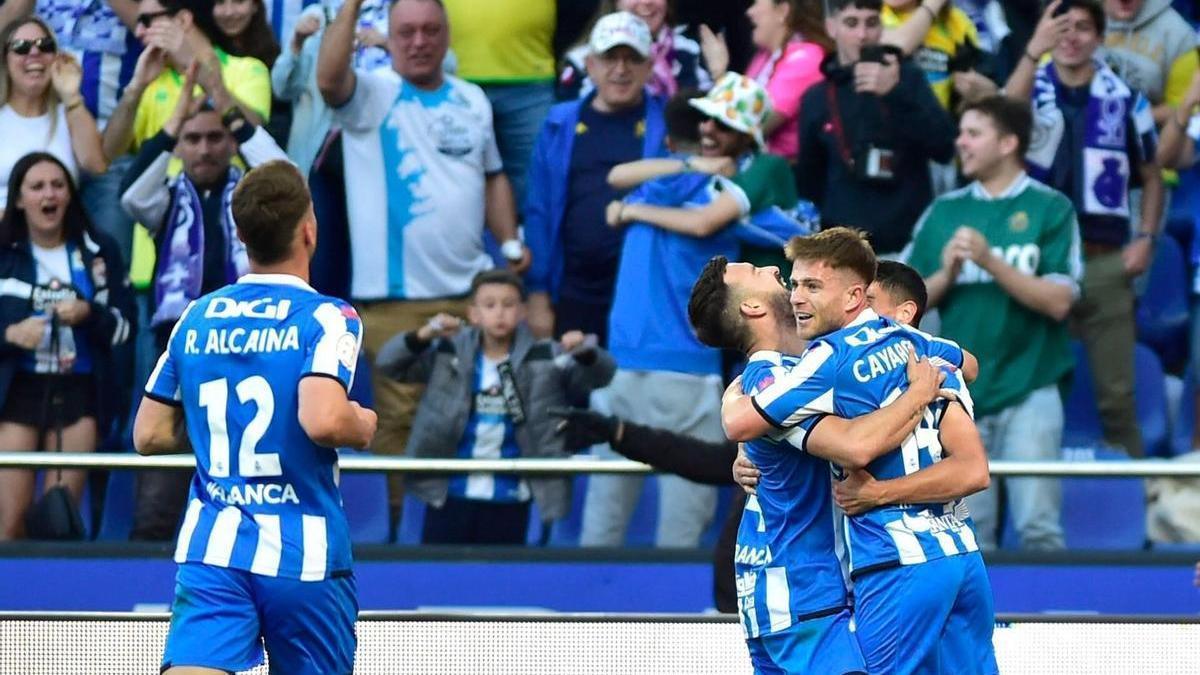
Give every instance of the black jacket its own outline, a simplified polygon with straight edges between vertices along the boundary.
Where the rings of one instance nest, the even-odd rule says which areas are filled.
[[[94,292],[89,317],[82,326],[92,349],[97,390],[98,421],[102,438],[109,424],[122,408],[121,401],[128,394],[123,394],[122,384],[128,381],[128,374],[115,367],[112,350],[128,342],[135,333],[136,308],[124,262],[115,241],[104,233],[94,232],[83,235],[83,240],[72,242],[82,254],[85,269],[90,271]],[[33,314],[32,289],[38,278],[29,242],[25,241],[0,250],[0,337],[10,324],[22,321]],[[0,338],[0,405],[2,405],[25,350]]]
[[[836,55],[830,55],[821,66],[826,79],[806,90],[801,105],[799,156],[795,170],[799,195],[817,204],[824,224],[853,226],[867,232],[876,252],[891,253],[900,251],[911,238],[913,227],[933,198],[928,162],[948,162],[954,157],[956,132],[953,119],[937,102],[922,71],[907,61],[901,61],[899,83],[885,96],[855,93],[852,69],[838,65]],[[858,179],[844,156],[852,157],[867,143],[895,151],[895,180],[885,184]],[[830,87],[834,92],[845,143],[840,143],[830,105]]]

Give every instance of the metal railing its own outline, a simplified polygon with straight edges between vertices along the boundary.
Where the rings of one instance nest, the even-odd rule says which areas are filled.
[[[340,471],[427,474],[449,474],[475,472],[513,473],[527,475],[625,474],[646,474],[659,472],[651,466],[634,461],[594,459],[589,456],[559,459],[423,459],[370,455],[343,455],[339,460]],[[1013,461],[1000,460],[989,462],[992,476],[1089,477],[1113,478],[1118,477],[1200,477],[1200,462],[1179,462],[1157,459],[1142,460],[1082,461]],[[145,457],[130,453],[90,453],[0,452],[0,469],[31,469],[64,468],[116,470],[193,469],[196,463],[193,455],[165,455]]]

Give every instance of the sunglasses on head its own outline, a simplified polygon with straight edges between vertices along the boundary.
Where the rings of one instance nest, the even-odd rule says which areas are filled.
[[[15,39],[9,42],[8,50],[15,54],[23,56],[29,54],[35,48],[42,54],[53,54],[57,52],[57,47],[53,39],[49,37],[43,37],[34,40],[24,39]]]
[[[138,24],[145,28],[149,28],[154,21],[161,17],[168,16],[172,16],[177,12],[173,10],[161,10],[154,12],[142,13],[137,15],[136,20]]]

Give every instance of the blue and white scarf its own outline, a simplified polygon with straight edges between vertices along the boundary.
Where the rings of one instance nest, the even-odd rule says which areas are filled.
[[[1079,205],[1085,214],[1130,217],[1128,197],[1131,173],[1127,133],[1127,119],[1132,115],[1138,137],[1155,132],[1148,100],[1133,91],[1104,63],[1096,58],[1084,121],[1084,147],[1082,157],[1072,158],[1077,164],[1076,176],[1082,176],[1082,193]],[[1026,155],[1029,172],[1036,179],[1046,181],[1065,134],[1066,125],[1062,110],[1058,107],[1057,88],[1060,83],[1052,61],[1039,66],[1034,83],[1033,98],[1034,127],[1029,150]]]
[[[188,304],[200,296],[202,287],[205,248],[203,210],[201,199],[192,181],[184,174],[180,174],[173,185],[172,206],[166,222],[159,267],[155,280],[156,309],[151,321],[152,327],[176,321]],[[232,194],[242,175],[238,167],[230,166],[222,197],[222,224],[225,234],[226,256],[226,283],[232,283],[248,272],[248,259],[244,245],[238,237],[231,209]]]

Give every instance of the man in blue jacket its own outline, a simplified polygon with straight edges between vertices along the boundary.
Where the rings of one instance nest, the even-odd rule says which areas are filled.
[[[589,39],[588,74],[597,89],[583,100],[560,104],[552,108],[539,134],[530,163],[525,208],[525,238],[534,260],[528,275],[530,326],[538,336],[560,335],[573,329],[596,334],[604,345],[624,231],[607,227],[604,210],[616,193],[607,184],[607,174],[616,165],[641,158],[665,156],[664,101],[646,93],[644,87],[650,73],[651,36],[644,21],[627,12],[615,12],[598,21]]]

